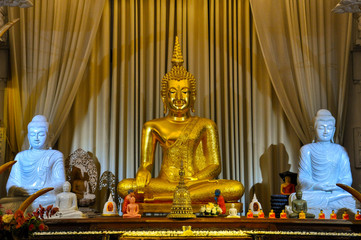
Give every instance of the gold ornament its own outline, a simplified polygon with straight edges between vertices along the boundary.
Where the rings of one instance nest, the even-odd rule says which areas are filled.
[[[185,186],[184,177],[185,172],[184,174],[183,161],[179,172],[180,180],[176,190],[174,193],[173,202],[171,210],[171,213],[166,216],[169,218],[185,219],[188,218],[196,218],[196,216],[193,212],[190,194],[186,185]]]

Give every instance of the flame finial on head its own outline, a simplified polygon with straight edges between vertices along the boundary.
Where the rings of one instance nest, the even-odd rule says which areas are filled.
[[[184,61],[183,58],[181,49],[178,36],[176,36],[175,39],[174,49],[173,51],[172,62],[173,66],[178,65],[182,65]]]

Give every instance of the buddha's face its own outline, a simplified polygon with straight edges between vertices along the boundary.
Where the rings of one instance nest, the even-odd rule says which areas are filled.
[[[318,142],[330,142],[334,135],[335,130],[335,126],[334,121],[330,120],[319,120],[316,124],[316,130],[315,128],[316,133],[316,137]]]
[[[191,103],[191,94],[190,85],[189,81],[185,80],[178,81],[176,80],[172,80],[168,81],[168,90],[167,101],[168,107],[170,111],[177,112],[184,112],[190,109]]]
[[[302,200],[302,193],[303,192],[300,191],[296,192],[296,198],[300,200],[301,198]]]
[[[291,181],[291,180],[290,176],[286,176],[285,178],[285,182],[288,183],[292,182]]]
[[[71,188],[70,184],[66,183],[64,183],[63,187],[63,191],[66,192],[70,192],[70,188]]]
[[[29,129],[28,136],[29,141],[30,145],[33,149],[44,149],[47,136],[47,132],[45,128],[43,127],[33,127]]]

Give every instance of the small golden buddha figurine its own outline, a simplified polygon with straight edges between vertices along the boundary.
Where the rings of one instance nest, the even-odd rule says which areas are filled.
[[[349,213],[348,215],[347,211],[344,211],[343,215],[342,213],[342,219],[345,220],[349,220]]]
[[[332,212],[330,215],[330,219],[337,219],[337,215],[334,211],[333,209]]]
[[[258,214],[258,218],[264,218],[264,213],[262,209],[261,208]]]
[[[247,218],[253,218],[253,213],[251,209],[249,209],[247,213]]]
[[[287,212],[286,214],[285,210],[282,210],[281,214],[280,212],[280,218],[283,219],[287,219]]]
[[[306,219],[306,215],[302,209],[301,212],[299,214],[299,219]]]
[[[221,191],[225,201],[234,202],[241,198],[244,192],[244,187],[239,181],[231,180],[216,179],[221,170],[217,125],[212,120],[193,116],[189,113],[194,110],[194,105],[196,97],[196,79],[182,66],[183,60],[178,38],[176,37],[172,61],[172,69],[163,77],[161,87],[161,96],[164,106],[165,117],[149,121],[144,124],[142,131],[140,165],[135,179],[124,179],[117,185],[117,190],[122,199],[126,196],[129,189],[135,189],[138,201],[151,202],[171,201],[179,180],[179,172],[182,160],[184,165],[185,177],[185,182],[193,202],[213,202],[216,188]],[[159,142],[163,152],[163,159],[158,177],[152,178],[151,173],[153,169],[155,150]]]
[[[321,208],[318,219],[325,219],[325,215],[322,209]]]
[[[269,213],[269,218],[273,219],[277,218],[276,217],[275,213],[273,209],[271,209],[271,211]]]
[[[357,213],[355,215],[355,220],[361,220],[361,215],[359,210],[357,210]]]

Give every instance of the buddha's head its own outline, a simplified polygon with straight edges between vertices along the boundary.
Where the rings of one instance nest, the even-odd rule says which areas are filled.
[[[70,192],[71,188],[71,184],[67,181],[65,183],[64,181],[63,188],[63,192]]]
[[[182,65],[184,61],[183,58],[180,47],[178,37],[176,37],[175,42],[174,50],[172,60],[172,67],[171,71],[166,74],[162,79],[161,94],[162,99],[164,106],[164,114],[166,114],[168,109],[173,112],[180,113],[185,113],[191,110],[194,112],[194,104],[196,97],[196,81],[193,75],[186,70]]]
[[[289,176],[285,176],[285,183],[291,183],[291,177]]]
[[[45,148],[48,131],[49,127],[49,123],[47,121],[46,117],[42,115],[36,115],[28,125],[28,138],[30,146],[30,149],[36,149],[40,150]]]
[[[299,200],[303,199],[302,198],[302,191],[298,190],[296,193],[296,198]]]
[[[314,126],[316,137],[316,141],[319,142],[333,142],[333,138],[335,131],[335,123],[336,123],[335,119],[329,111],[325,109],[320,109],[317,113],[314,119]]]

